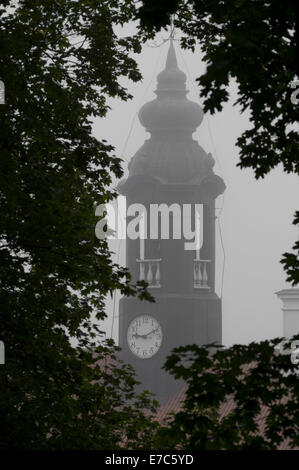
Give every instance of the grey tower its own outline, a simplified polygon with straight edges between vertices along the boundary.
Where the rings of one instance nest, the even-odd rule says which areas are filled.
[[[144,279],[149,285],[149,290],[156,299],[155,303],[143,302],[133,298],[122,298],[120,302],[119,340],[122,351],[121,356],[124,361],[132,364],[143,387],[155,393],[162,404],[182,386],[161,369],[167,356],[174,347],[193,343],[202,344],[222,341],[222,324],[221,301],[215,293],[215,200],[225,189],[224,181],[213,172],[214,159],[191,136],[203,120],[202,107],[187,99],[186,76],[178,67],[174,48],[171,40],[165,68],[157,77],[156,99],[144,105],[139,112],[140,122],[151,135],[130,161],[128,178],[119,184],[119,192],[127,197],[127,205],[139,203],[148,209],[151,204],[170,206],[175,203],[183,210],[184,205],[202,204],[202,245],[199,251],[185,250],[184,239],[164,238],[160,236],[156,239],[134,240],[127,238],[126,245],[127,265],[135,280]],[[191,215],[191,224],[195,227],[195,216]],[[149,232],[151,221],[148,217],[147,226]]]

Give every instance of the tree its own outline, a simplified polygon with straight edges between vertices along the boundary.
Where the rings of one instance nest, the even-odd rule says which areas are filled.
[[[226,349],[218,349],[193,345],[176,348],[166,361],[165,369],[177,379],[184,379],[186,383],[186,396],[179,411],[169,417],[168,424],[157,431],[155,448],[211,450],[268,450],[275,449],[286,440],[289,448],[299,445],[299,398],[298,351],[294,349],[296,336],[282,345],[282,338],[245,345],[235,345]],[[228,412],[222,412],[229,403]],[[282,354],[277,352],[278,343]]]
[[[204,111],[214,113],[221,110],[224,102],[229,98],[228,86],[231,78],[235,79],[239,88],[237,103],[242,111],[249,110],[251,127],[238,138],[237,145],[240,150],[240,168],[254,168],[256,178],[264,177],[270,170],[280,164],[286,172],[299,173],[299,154],[297,125],[299,116],[299,106],[291,98],[294,91],[291,87],[299,76],[299,24],[298,11],[293,0],[280,1],[232,0],[225,1],[209,0],[144,0],[138,12],[142,27],[153,33],[170,24],[170,16],[174,17],[174,26],[180,28],[183,34],[181,46],[193,50],[198,41],[204,53],[203,59],[207,64],[206,72],[198,80],[204,102]],[[285,253],[281,261],[287,274],[287,280],[296,285],[299,281],[299,240],[293,247],[294,253]],[[299,212],[295,213],[294,224],[299,224]]]
[[[122,173],[120,159],[113,156],[113,147],[104,140],[99,141],[92,135],[91,116],[105,116],[108,109],[106,98],[110,96],[126,100],[131,96],[120,84],[119,78],[123,76],[135,81],[142,77],[130,52],[140,52],[140,35],[117,37],[113,29],[131,20],[135,10],[134,2],[120,1],[25,0],[16,2],[5,0],[0,5],[0,61],[1,77],[6,87],[6,103],[0,107],[1,146],[0,204],[1,208],[0,231],[0,298],[1,310],[0,339],[5,342],[6,362],[0,369],[0,448],[5,449],[115,449],[127,442],[127,446],[150,446],[147,430],[156,425],[143,411],[153,409],[153,402],[147,394],[136,396],[133,371],[125,365],[115,365],[116,349],[111,341],[103,342],[100,323],[104,316],[105,296],[118,288],[125,295],[136,295],[143,299],[150,299],[143,283],[132,284],[128,271],[112,263],[106,240],[97,240],[94,233],[96,205],[110,200],[115,195],[110,186],[113,174],[118,178]],[[71,346],[70,337],[77,342],[77,347]],[[96,320],[91,319],[96,310]]]

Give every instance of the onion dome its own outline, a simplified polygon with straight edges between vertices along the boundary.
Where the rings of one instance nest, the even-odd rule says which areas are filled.
[[[174,47],[171,40],[165,68],[158,76],[157,79],[156,99],[144,105],[139,112],[139,118],[142,125],[150,132],[169,130],[174,130],[194,132],[203,120],[203,112],[200,106],[186,98],[187,91],[186,88],[186,75],[178,67]]]
[[[192,138],[192,134],[203,120],[203,111],[198,104],[187,99],[186,74],[178,68],[174,47],[171,40],[164,70],[157,77],[156,99],[144,105],[139,112],[139,118],[142,124],[151,135],[139,149],[129,163],[129,175],[127,179],[120,182],[117,189],[123,194],[133,194],[133,198],[141,191],[147,191],[152,185],[185,184],[198,188],[205,185],[210,188],[214,188],[212,192],[215,197],[224,190],[224,183],[213,173],[214,160],[211,154],[207,152]]]

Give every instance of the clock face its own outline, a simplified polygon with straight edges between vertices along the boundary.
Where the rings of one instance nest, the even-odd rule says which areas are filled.
[[[147,314],[142,314],[132,320],[128,328],[127,335],[127,339],[128,345],[133,354],[140,358],[145,359],[150,358],[156,354],[160,348],[162,341],[163,336],[161,327],[158,321],[153,317]]]

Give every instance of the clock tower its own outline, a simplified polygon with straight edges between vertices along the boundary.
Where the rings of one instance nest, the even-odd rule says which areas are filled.
[[[119,342],[122,360],[132,365],[143,388],[155,393],[161,404],[165,403],[182,385],[161,369],[167,356],[174,347],[195,343],[201,345],[213,342],[222,343],[222,324],[221,301],[215,292],[215,199],[226,189],[223,180],[213,172],[214,160],[191,136],[204,119],[201,106],[187,99],[186,76],[178,67],[174,47],[171,39],[165,68],[157,77],[156,98],[142,107],[139,113],[140,122],[151,135],[129,162],[129,177],[119,183],[119,192],[126,197],[127,211],[127,228],[135,216],[134,211],[141,207],[145,209],[139,223],[140,238],[126,236],[126,262],[134,280],[143,280],[148,283],[148,289],[155,299],[154,303],[128,297],[120,299],[119,316]],[[194,236],[193,246],[186,234],[186,226]]]

